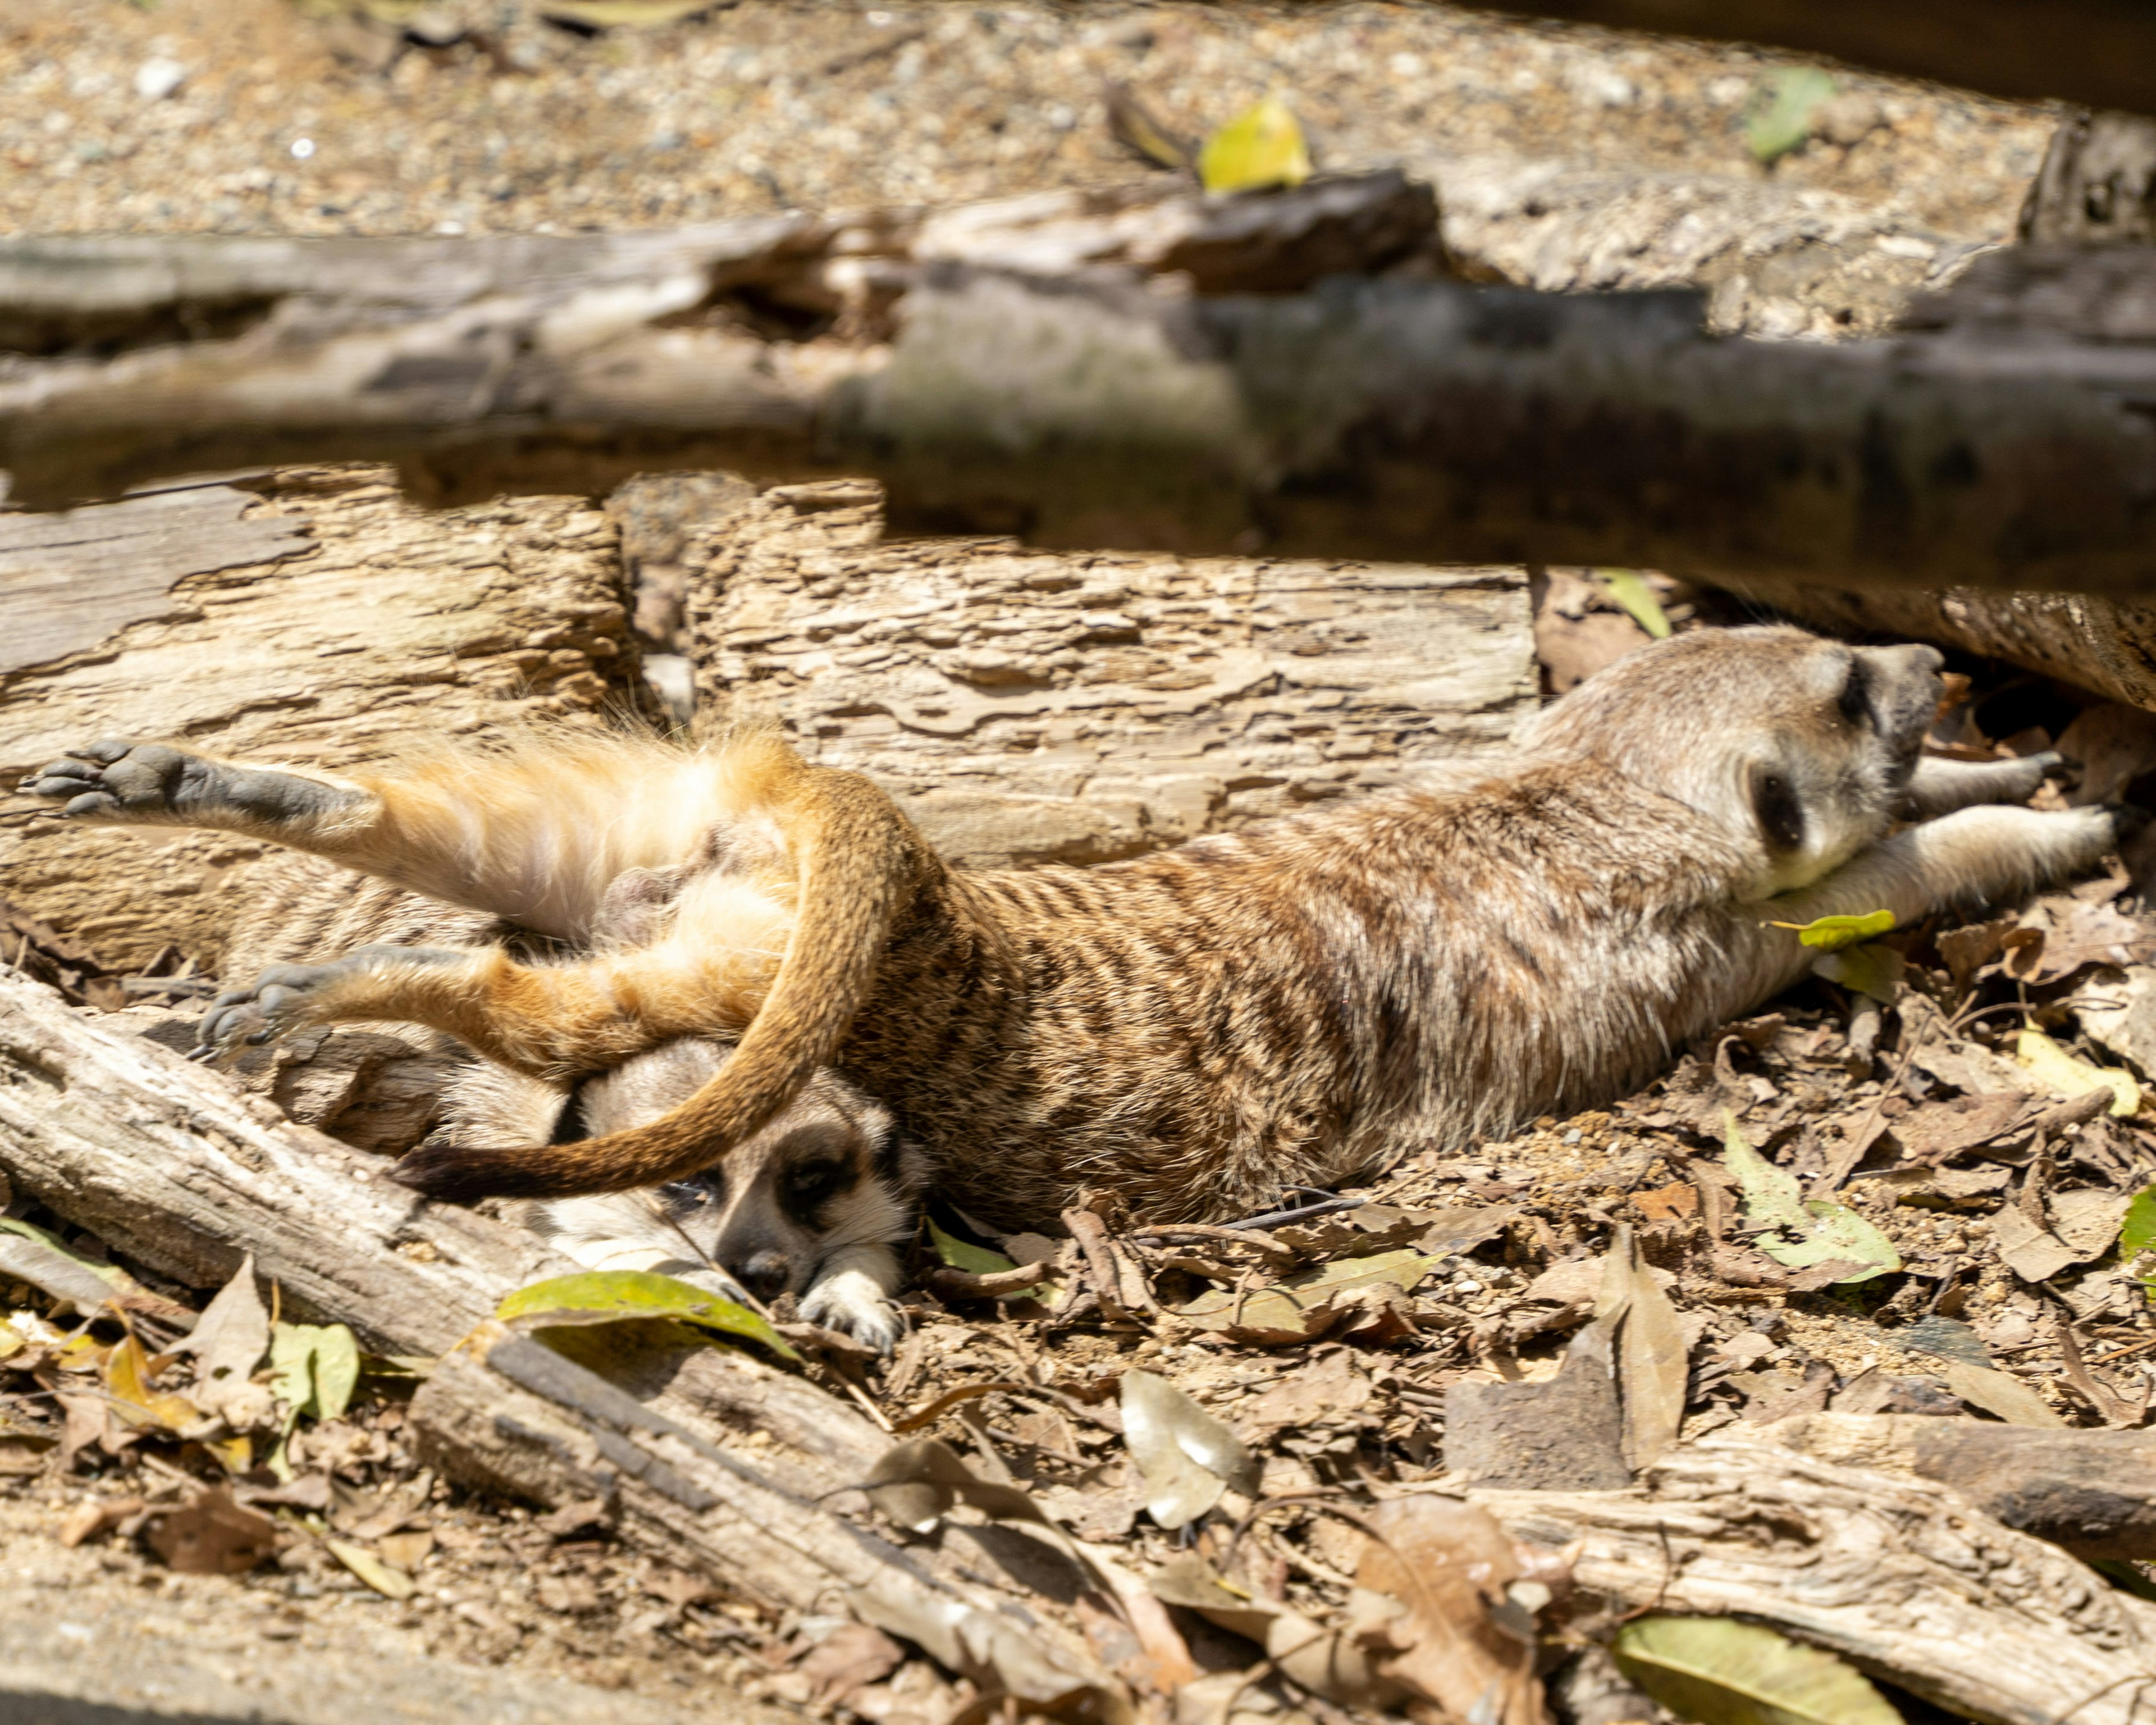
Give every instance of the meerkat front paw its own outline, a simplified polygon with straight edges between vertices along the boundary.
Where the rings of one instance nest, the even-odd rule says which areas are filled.
[[[877,1278],[859,1269],[846,1269],[819,1280],[800,1297],[799,1310],[803,1319],[848,1334],[886,1355],[892,1350],[904,1329],[903,1317]]]

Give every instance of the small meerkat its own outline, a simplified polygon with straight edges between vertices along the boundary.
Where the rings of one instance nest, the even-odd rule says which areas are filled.
[[[326,1020],[403,1019],[437,1027],[509,1068],[566,1084],[685,1036],[737,1040],[717,1075],[660,1117],[574,1142],[423,1146],[397,1176],[434,1196],[559,1198],[687,1179],[751,1139],[827,1066],[886,1107],[953,1199],[991,1221],[1037,1222],[1092,1187],[1160,1221],[1219,1218],[1263,1205],[1286,1183],[1329,1187],[1423,1146],[1448,1148],[1625,1094],[1686,1041],[1799,980],[1812,957],[1780,924],[1886,909],[1906,922],[1949,904],[2010,896],[2093,865],[2138,819],[2135,810],[1958,806],[2034,791],[2045,761],[1964,766],[1920,757],[1939,692],[1939,655],[1928,647],[1858,648],[1779,627],[1686,634],[1622,659],[1524,723],[1508,752],[1435,772],[1425,781],[1114,865],[978,872],[946,867],[885,796],[860,776],[809,766],[766,737],[701,754],[633,741],[567,742],[415,764],[404,776],[336,780],[204,759],[157,744],[100,742],[50,764],[25,787],[76,819],[211,826],[265,836],[572,942],[584,937],[608,883],[634,867],[683,870],[665,927],[640,945],[547,966],[496,952],[367,947],[326,965],[277,967],[212,1008],[206,1039],[262,1038]]]
[[[801,1316],[888,1352],[899,1336],[901,1322],[890,1299],[902,1279],[895,1246],[912,1231],[923,1159],[896,1135],[888,1112],[832,1073],[820,1070],[771,1122],[718,1162],[682,1180],[634,1190],[524,1203],[519,1219],[591,1270],[655,1270],[738,1300],[744,1291],[764,1303],[793,1293]],[[629,1129],[666,1115],[721,1071],[731,1050],[711,1040],[688,1039],[664,1045],[577,1085],[562,1085],[481,1060],[465,1069],[450,1086],[439,1142],[449,1146],[556,1142]]]

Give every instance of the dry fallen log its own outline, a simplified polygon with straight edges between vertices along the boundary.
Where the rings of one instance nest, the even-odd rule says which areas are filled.
[[[819,762],[862,771],[894,794],[947,858],[973,865],[1106,860],[1398,782],[1434,763],[1500,742],[1535,701],[1536,675],[1522,571],[1030,552],[1004,539],[887,541],[876,487],[842,482],[772,488],[689,534],[684,565],[698,687],[727,719],[772,724]]]
[[[1915,328],[1891,340],[1830,347],[1712,340],[1691,295],[1558,298],[1404,275],[1311,284],[1333,270],[1432,254],[1430,201],[1394,175],[1256,198],[1142,201],[1065,193],[914,218],[770,218],[664,235],[428,241],[35,240],[0,246],[0,316],[18,354],[0,373],[0,455],[25,498],[67,501],[156,474],[331,456],[396,459],[410,482],[439,499],[519,489],[601,491],[639,468],[727,467],[766,477],[865,473],[885,480],[901,530],[1018,533],[1035,544],[1472,563],[1626,564],[1699,573],[1922,587],[1962,583],[2125,593],[2156,589],[2156,559],[2141,521],[2156,461],[2137,402],[2156,386],[2156,331],[2145,299],[2121,283],[2138,254],[1989,255]]]
[[[1759,1437],[1821,1461],[1944,1482],[1995,1519],[2090,1559],[2146,1559],[2156,1556],[2156,1433],[2138,1430],[2058,1430],[1955,1418],[1821,1413],[1785,1420],[1762,1429]]]
[[[522,498],[431,514],[398,497],[383,469],[290,470],[57,516],[0,515],[0,609],[10,625],[0,649],[0,789],[64,749],[103,735],[185,736],[192,747],[336,770],[382,760],[417,743],[536,720],[586,723],[632,700],[637,682],[613,524],[579,498]],[[214,967],[260,894],[249,877],[273,848],[230,836],[173,829],[94,830],[67,826],[33,801],[0,795],[0,896],[82,942],[115,968],[135,968],[167,944]],[[260,962],[260,934],[232,955],[237,969]]]
[[[803,1381],[728,1352],[624,1358],[613,1381],[486,1322],[502,1294],[537,1278],[574,1270],[524,1232],[466,1209],[428,1204],[377,1176],[378,1162],[278,1117],[270,1105],[117,1026],[68,1009],[50,990],[0,968],[0,1168],[21,1189],[154,1271],[200,1288],[222,1285],[249,1253],[295,1314],[348,1324],[377,1352],[436,1356],[473,1338],[440,1368],[416,1411],[437,1461],[454,1471],[555,1505],[602,1496],[617,1505],[623,1536],[701,1570],[719,1585],[765,1605],[853,1604],[875,1620],[921,1640],[960,1670],[990,1674],[1035,1700],[1108,1679],[1078,1630],[1045,1614],[1083,1584],[1069,1560],[1036,1541],[997,1528],[952,1529],[942,1546],[902,1551],[829,1497],[860,1481],[886,1441],[869,1420]],[[1026,1585],[998,1585],[1004,1571],[1022,1573]]]
[[[2005,593],[1953,587],[1932,591],[1867,589],[1752,579],[1720,583],[1738,595],[1830,631],[1926,641],[2001,660],[2135,706],[2156,709],[2156,606],[2098,594]]]
[[[2143,1692],[2156,1688],[2156,1607],[2114,1589],[2056,1547],[1991,1521],[1948,1486],[1823,1462],[1756,1443],[1709,1444],[1671,1454],[1648,1471],[1645,1491],[1599,1493],[1475,1491],[1469,1494],[1522,1542],[1554,1549],[1580,1542],[1572,1569],[1577,1584],[1631,1606],[1686,1614],[1741,1614],[1830,1650],[1939,1705],[1992,1725],[2128,1725]]]

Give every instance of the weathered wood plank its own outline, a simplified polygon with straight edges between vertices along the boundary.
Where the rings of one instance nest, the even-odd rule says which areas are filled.
[[[182,578],[250,565],[266,565],[312,548],[299,521],[244,515],[259,499],[230,486],[205,485],[47,515],[0,515],[0,606],[7,622],[0,638],[0,673],[45,662],[96,645],[131,624],[172,614],[173,587]]]
[[[1632,1492],[1470,1491],[1517,1540],[1554,1549],[1580,1541],[1571,1569],[1578,1585],[1647,1610],[1748,1616],[1835,1651],[1953,1712],[1994,1725],[2129,1725],[2156,1673],[2156,1606],[2115,1589],[2059,1548],[1994,1522],[1948,1486],[1817,1461],[1762,1444],[1711,1442],[1666,1455]]]

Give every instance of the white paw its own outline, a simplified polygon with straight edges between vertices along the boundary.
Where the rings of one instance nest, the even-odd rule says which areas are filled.
[[[903,1330],[900,1313],[876,1279],[858,1270],[843,1270],[819,1281],[800,1298],[799,1309],[804,1320],[850,1334],[881,1353],[890,1353]]]

